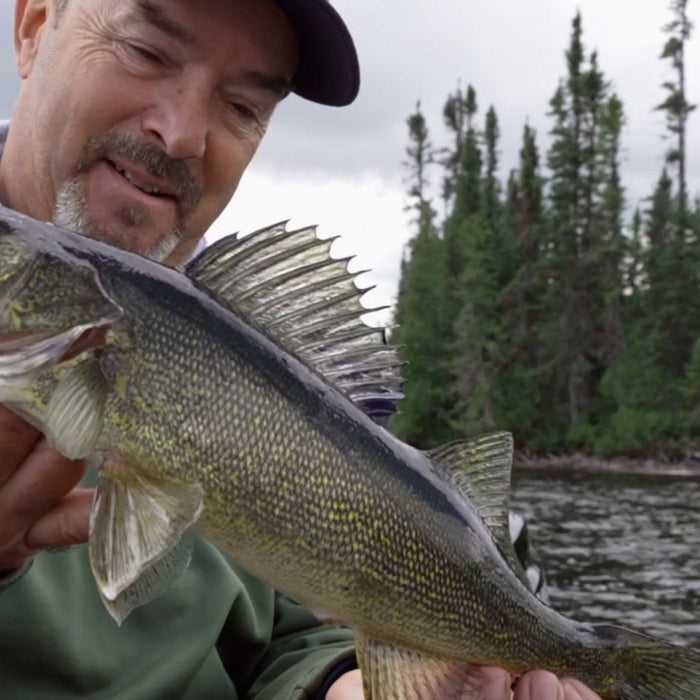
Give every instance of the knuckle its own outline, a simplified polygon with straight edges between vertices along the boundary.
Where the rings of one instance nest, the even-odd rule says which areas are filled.
[[[72,514],[65,514],[59,518],[58,528],[58,533],[62,546],[68,546],[80,544],[86,541],[88,534],[88,524],[81,519]]]
[[[11,542],[5,544],[4,546],[0,545],[0,573],[12,571],[20,567],[26,559],[32,556],[36,552],[27,548],[21,537],[18,537]]]

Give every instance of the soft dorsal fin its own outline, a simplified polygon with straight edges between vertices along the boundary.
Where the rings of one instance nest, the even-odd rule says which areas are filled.
[[[396,346],[387,344],[384,329],[369,327],[362,319],[363,315],[380,309],[362,307],[361,298],[368,290],[357,287],[356,277],[363,272],[351,273],[348,269],[349,258],[335,259],[329,254],[333,239],[319,239],[315,226],[288,231],[285,221],[244,236],[236,234],[220,239],[189,263],[186,269],[187,275],[214,294],[217,299],[316,370],[352,400],[377,423],[384,425],[402,397],[401,363]]]
[[[489,682],[477,666],[461,661],[436,657],[415,649],[404,648],[372,638],[359,630],[355,630],[357,664],[361,670],[366,700],[423,700],[438,698],[442,700],[462,700],[466,698],[484,698]]]
[[[494,432],[467,440],[454,442],[432,450],[428,453],[431,458],[447,467],[459,489],[474,505],[492,533],[499,548],[515,573],[529,586],[523,567],[517,557],[510,539],[509,524],[509,512],[513,447],[512,435],[507,432]]]

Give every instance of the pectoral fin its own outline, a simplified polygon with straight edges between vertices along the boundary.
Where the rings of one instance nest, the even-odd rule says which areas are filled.
[[[184,533],[199,518],[203,505],[201,487],[197,484],[187,484],[145,474],[130,466],[110,459],[100,468],[98,485],[91,515],[90,540],[89,547],[91,566],[101,594],[108,601],[115,601],[115,618],[119,621],[133,608],[153,598],[186,569],[189,558],[186,544],[179,552],[178,546]]]
[[[478,667],[463,663],[434,657],[415,650],[411,650],[382,643],[356,632],[356,644],[358,663],[362,673],[366,700],[433,700],[437,698],[441,700],[464,700],[483,697],[485,679],[481,675]]]
[[[102,429],[105,402],[109,391],[109,385],[100,368],[98,358],[92,355],[80,361],[61,377],[48,403],[46,418],[46,432],[49,444],[71,459],[79,459],[89,456],[95,448]]]

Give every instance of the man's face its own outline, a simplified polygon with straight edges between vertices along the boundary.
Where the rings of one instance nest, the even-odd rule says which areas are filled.
[[[131,250],[176,262],[184,260],[233,195],[241,176],[257,148],[276,105],[286,92],[298,61],[297,39],[290,23],[272,0],[70,0],[57,19],[52,1],[20,0],[21,16],[16,38],[19,70],[25,80],[14,117],[21,133],[27,133],[23,145],[27,165],[21,175],[27,186],[21,206],[7,201],[11,206]]]

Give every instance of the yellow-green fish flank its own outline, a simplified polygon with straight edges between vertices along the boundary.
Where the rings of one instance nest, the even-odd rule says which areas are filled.
[[[512,446],[509,434],[496,433],[423,453],[397,440],[382,425],[400,397],[401,382],[396,349],[386,344],[381,331],[365,327],[354,278],[311,228],[288,232],[283,224],[218,242],[180,272],[4,210],[0,212],[0,399],[39,426],[64,455],[90,459],[99,474],[89,545],[92,568],[106,607],[117,620],[155,596],[188,566],[190,529],[195,526],[244,567],[307,606],[353,626],[368,697],[376,700],[458,698],[481,682],[473,664],[498,665],[518,674],[537,667],[580,678],[605,698],[700,698],[700,654],[615,627],[587,625],[561,616],[532,594],[509,543],[507,519]]]

